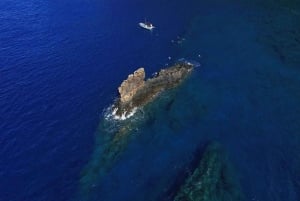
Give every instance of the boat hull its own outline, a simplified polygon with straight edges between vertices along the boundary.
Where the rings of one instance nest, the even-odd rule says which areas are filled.
[[[140,22],[139,25],[141,27],[148,30],[153,30],[155,27],[151,25],[151,26],[148,25],[144,23]]]

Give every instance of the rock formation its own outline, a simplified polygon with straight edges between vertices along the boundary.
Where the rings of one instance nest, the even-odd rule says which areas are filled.
[[[181,187],[174,200],[175,201],[239,201],[243,201],[244,197],[240,189],[239,185],[234,176],[234,173],[223,150],[218,143],[214,142],[208,145],[198,166],[190,177],[187,178],[185,182]]]
[[[97,132],[97,134],[101,133],[101,135],[97,135],[97,137],[95,149],[90,160],[82,173],[80,180],[80,185],[79,200],[90,200],[90,196],[97,192],[101,178],[108,172],[123,153],[129,143],[136,135],[131,135],[134,130],[145,123],[145,119],[137,121],[121,121],[115,122],[105,118],[101,123]],[[145,72],[143,68],[139,68],[124,81],[122,83],[118,89],[120,94],[120,97],[115,104],[116,115],[122,115],[131,112],[136,107],[142,106],[148,103],[162,91],[176,86],[187,77],[187,76],[191,71],[194,65],[187,63],[180,63],[166,69],[161,70],[158,75],[145,81]]]
[[[144,68],[139,68],[139,69],[134,72],[134,73],[129,75],[127,79],[127,80],[124,81],[118,89],[120,96],[120,101],[123,103],[127,103],[131,101],[133,97],[137,92],[137,91],[143,87],[144,87],[145,83],[144,78],[145,80],[145,73]]]
[[[171,67],[161,70],[156,76],[145,81],[145,72],[143,68],[140,68],[130,75],[128,77],[121,85],[118,89],[120,94],[120,97],[115,105],[115,112],[117,116],[126,116],[132,112],[136,108],[143,106],[151,101],[161,92],[168,89],[175,87],[182,81],[183,81],[192,70],[193,69],[193,65],[189,63],[178,63]]]

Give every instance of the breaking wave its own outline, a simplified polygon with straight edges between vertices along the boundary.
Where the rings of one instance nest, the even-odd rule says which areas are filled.
[[[144,112],[142,108],[137,107],[133,108],[131,112],[125,112],[121,114],[123,115],[117,115],[118,107],[117,109],[113,103],[112,105],[111,105],[105,109],[103,113],[105,120],[110,121],[118,121],[133,120],[133,119],[135,120],[142,119],[144,115]]]
[[[107,120],[125,120],[130,118],[134,116],[134,115],[137,111],[138,108],[134,107],[132,111],[128,113],[124,113],[121,115],[117,115],[118,108],[114,107],[114,105],[113,105],[109,106],[109,107],[105,109],[104,114],[104,118]]]

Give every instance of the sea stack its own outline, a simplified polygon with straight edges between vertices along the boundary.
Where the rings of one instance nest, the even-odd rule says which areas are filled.
[[[145,86],[145,73],[144,68],[139,68],[139,69],[134,72],[134,73],[129,75],[127,79],[123,81],[121,85],[118,89],[120,96],[120,102],[125,103],[129,103],[133,98],[137,91]]]
[[[182,62],[168,68],[160,70],[160,71],[156,76],[145,81],[145,72],[144,68],[140,68],[136,70],[133,74],[130,74],[126,80],[124,80],[118,89],[120,97],[117,101],[114,107],[115,114],[117,118],[123,119],[127,117],[132,114],[135,109],[143,106],[150,102],[160,93],[166,90],[177,86],[189,75],[193,68],[193,64],[186,62]]]

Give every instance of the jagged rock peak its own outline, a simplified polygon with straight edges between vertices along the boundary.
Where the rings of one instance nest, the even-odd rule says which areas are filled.
[[[129,75],[127,79],[123,81],[121,85],[118,89],[118,90],[120,94],[120,99],[122,103],[126,103],[131,101],[136,92],[143,87],[144,87],[145,81],[145,72],[144,68],[138,68],[134,73]]]

